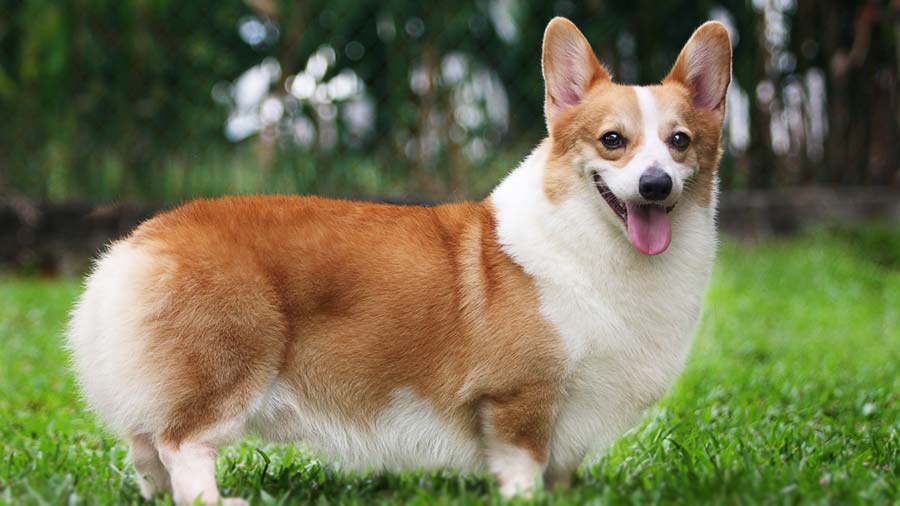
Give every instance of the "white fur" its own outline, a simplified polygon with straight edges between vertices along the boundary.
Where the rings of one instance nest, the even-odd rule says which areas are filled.
[[[501,496],[510,497],[517,495],[531,495],[541,479],[542,471],[541,465],[532,458],[528,451],[512,445],[504,444],[493,444],[488,450],[491,470],[499,480]]]
[[[483,468],[482,454],[477,441],[449,423],[426,401],[407,388],[393,392],[391,404],[380,413],[371,425],[345,420],[337,412],[323,413],[307,405],[284,383],[277,381],[250,423],[250,429],[270,440],[288,442],[301,441],[328,457],[336,459],[341,465],[356,469],[410,469],[450,467],[466,470],[474,470]]]
[[[151,262],[149,255],[126,242],[120,242],[111,246],[97,262],[92,273],[85,282],[85,290],[73,311],[68,330],[68,344],[82,392],[92,408],[103,416],[104,420],[113,430],[124,435],[138,433],[154,434],[164,424],[165,402],[151,371],[146,368],[145,347],[148,337],[143,329],[142,321],[151,310],[138,292]]]
[[[629,243],[623,224],[603,200],[586,176],[584,190],[560,203],[550,202],[542,190],[543,169],[551,146],[547,142],[538,148],[496,188],[490,197],[497,213],[498,235],[502,248],[534,278],[539,290],[542,315],[552,323],[561,338],[568,357],[565,390],[551,444],[550,473],[571,471],[590,453],[603,448],[638,419],[640,412],[666,392],[681,370],[700,313],[701,303],[715,253],[714,200],[708,208],[683,198],[671,215],[672,241],[667,251],[656,257],[644,256]],[[587,174],[599,163],[585,155],[572,170]],[[659,160],[659,149],[651,147],[651,152],[636,154],[646,160]],[[639,178],[640,171],[620,168],[623,177]],[[638,92],[644,107],[648,107],[647,92]],[[656,130],[651,119],[646,119],[645,128]]]
[[[198,500],[205,505],[240,506],[247,506],[248,501],[238,498],[221,498],[216,484],[214,471],[216,452],[215,446],[187,442],[182,444],[178,447],[162,446],[159,449],[160,458],[171,478],[172,494],[176,504],[181,505],[193,504]]]
[[[138,483],[142,496],[146,499],[150,499],[158,492],[172,489],[168,472],[160,460],[158,451],[149,436],[129,436],[131,462],[136,470]]]
[[[177,448],[165,446],[159,448],[160,459],[171,476],[174,500],[178,504],[189,504],[199,498],[204,504],[215,504],[219,499],[219,494],[215,480],[214,469],[216,450],[210,446],[193,443],[184,443]]]

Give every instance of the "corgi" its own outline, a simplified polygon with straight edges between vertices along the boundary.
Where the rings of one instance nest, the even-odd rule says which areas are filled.
[[[295,196],[239,197],[194,201],[146,221],[126,238],[111,245],[96,264],[73,311],[66,336],[83,396],[102,421],[127,441],[142,495],[170,492],[177,504],[246,504],[241,498],[221,498],[213,473],[217,449],[251,432],[274,442],[301,442],[348,469],[387,470],[445,467],[493,474],[505,498],[565,484],[586,456],[603,449],[665,393],[680,373],[697,323],[716,248],[717,171],[726,94],[731,74],[731,44],[725,27],[712,21],[697,28],[660,85],[634,86],[615,83],[575,24],[557,17],[545,29],[542,54],[547,138],[482,201],[426,207],[381,205]]]

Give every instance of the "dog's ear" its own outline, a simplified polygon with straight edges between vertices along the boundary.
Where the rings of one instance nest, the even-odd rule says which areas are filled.
[[[544,33],[542,59],[542,67],[545,84],[545,112],[548,128],[553,124],[559,113],[580,103],[594,82],[603,79],[610,79],[609,74],[599,63],[590,45],[584,36],[572,22],[562,17],[556,17],[550,21]]]
[[[669,74],[663,82],[676,82],[688,87],[695,107],[724,114],[726,93],[731,79],[731,65],[732,55],[730,38],[726,28],[719,22],[710,21],[703,24],[697,29],[682,50]]]

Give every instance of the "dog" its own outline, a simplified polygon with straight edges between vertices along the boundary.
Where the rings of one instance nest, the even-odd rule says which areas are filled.
[[[565,485],[585,457],[609,444],[665,393],[681,371],[698,320],[716,249],[717,170],[727,89],[731,79],[731,43],[722,24],[707,22],[694,32],[661,85],[632,86],[615,83],[577,27],[565,18],[554,18],[545,29],[542,54],[547,138],[482,201],[426,207],[384,205],[295,196],[238,197],[193,201],[146,221],[124,240],[113,243],[97,262],[72,313],[67,337],[82,393],[99,418],[128,442],[141,493],[147,498],[169,490],[177,504],[246,504],[241,498],[221,498],[213,474],[217,449],[251,432],[274,442],[302,442],[349,468],[372,470],[444,468],[493,473],[505,498]]]

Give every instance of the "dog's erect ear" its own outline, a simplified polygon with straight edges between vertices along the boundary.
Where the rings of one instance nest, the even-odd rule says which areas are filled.
[[[548,129],[559,113],[580,103],[593,83],[602,79],[610,79],[609,75],[598,61],[588,41],[572,22],[562,17],[556,17],[549,22],[544,34],[542,60],[542,66],[545,83],[545,113]]]
[[[726,28],[721,23],[712,21],[705,23],[698,28],[683,48],[672,69],[663,82],[677,82],[686,86],[691,93],[694,105],[697,108],[724,113],[726,92],[731,79],[731,64],[732,56],[730,38]]]

